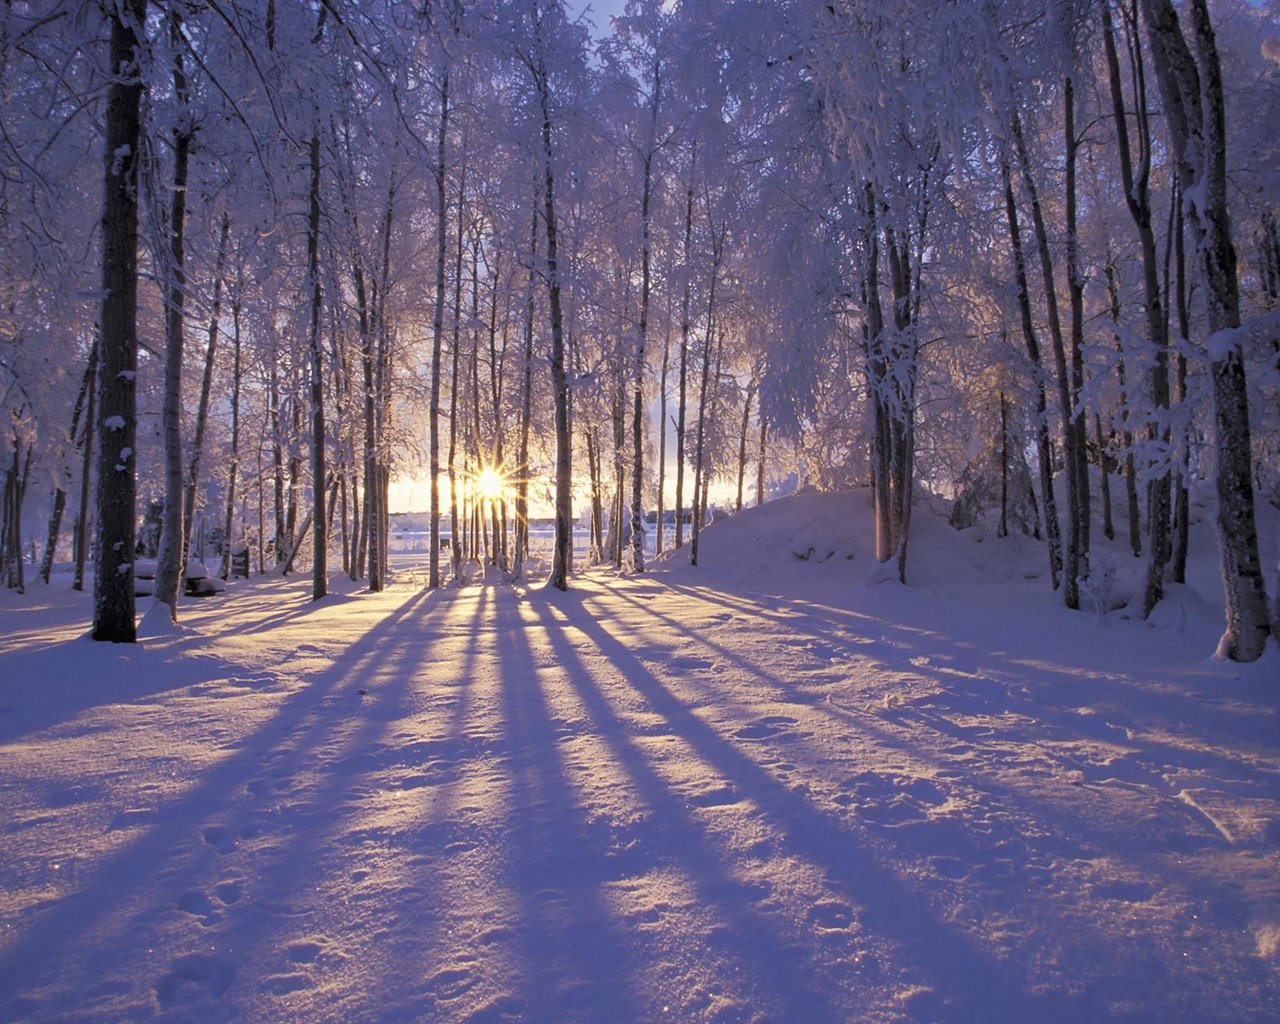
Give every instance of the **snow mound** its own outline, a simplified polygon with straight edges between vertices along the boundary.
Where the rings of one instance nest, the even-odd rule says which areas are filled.
[[[781,498],[714,522],[699,537],[699,566],[689,567],[689,547],[667,552],[653,562],[655,570],[679,573],[696,572],[725,585],[732,583],[751,587],[808,584],[821,580],[860,584],[882,580],[884,570],[875,560],[874,523],[870,488],[830,493],[808,492]],[[918,500],[913,510],[907,572],[909,585],[927,587],[1040,579],[1047,564],[1040,542],[1018,536],[999,538],[980,526],[958,531],[949,525],[943,511],[927,500]]]

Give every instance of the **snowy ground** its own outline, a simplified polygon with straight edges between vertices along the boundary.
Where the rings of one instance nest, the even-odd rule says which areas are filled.
[[[1275,1022],[1280,1010],[1280,655],[1246,667],[1209,660],[1219,626],[1213,598],[1179,590],[1153,623],[1061,610],[1038,574],[1040,549],[918,519],[912,586],[868,585],[864,495],[795,497],[714,526],[703,535],[703,567],[664,565],[640,580],[590,573],[566,596],[493,582],[427,595],[410,584],[307,603],[307,580],[239,583],[224,597],[184,605],[185,630],[124,649],[83,640],[89,604],[62,585],[0,601],[0,1022],[387,1022],[776,1022]]]

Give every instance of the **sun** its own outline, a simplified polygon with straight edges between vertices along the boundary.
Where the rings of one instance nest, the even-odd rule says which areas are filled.
[[[506,488],[506,481],[503,475],[497,468],[490,466],[485,466],[475,476],[474,483],[477,494],[483,501],[497,501],[503,498]]]

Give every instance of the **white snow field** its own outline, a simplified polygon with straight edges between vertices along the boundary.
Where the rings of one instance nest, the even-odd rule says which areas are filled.
[[[787,498],[708,528],[697,569],[672,556],[641,578],[585,573],[567,595],[493,580],[427,594],[410,583],[308,603],[309,580],[237,582],[221,597],[183,603],[183,628],[125,648],[85,640],[90,600],[59,585],[0,599],[0,1021],[102,1024],[138,1021],[536,1024],[922,1022],[1276,1022],[1280,1006],[1280,655],[1246,667],[1211,659],[1221,621],[1208,543],[1193,580],[1144,625],[1120,613],[1064,612],[1042,578],[1038,544],[951,530],[921,509],[914,518],[911,585],[872,584],[865,494]],[[1118,559],[1117,593],[1134,568]]]

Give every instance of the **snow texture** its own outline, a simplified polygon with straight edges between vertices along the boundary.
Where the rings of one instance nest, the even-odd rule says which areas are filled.
[[[89,598],[59,585],[0,599],[0,1014],[4,1022],[608,1022],[918,1022],[1274,1021],[1280,1001],[1280,754],[1276,650],[1249,667],[1209,659],[1221,613],[1180,587],[1146,625],[1114,614],[1066,613],[1037,575],[1041,548],[915,515],[912,586],[873,586],[866,494],[786,498],[707,529],[698,570],[669,555],[642,579],[586,574],[567,595],[496,580],[430,594],[408,584],[309,603],[307,579],[236,582],[221,598],[183,603],[181,629],[147,632],[137,647],[85,640]]]

